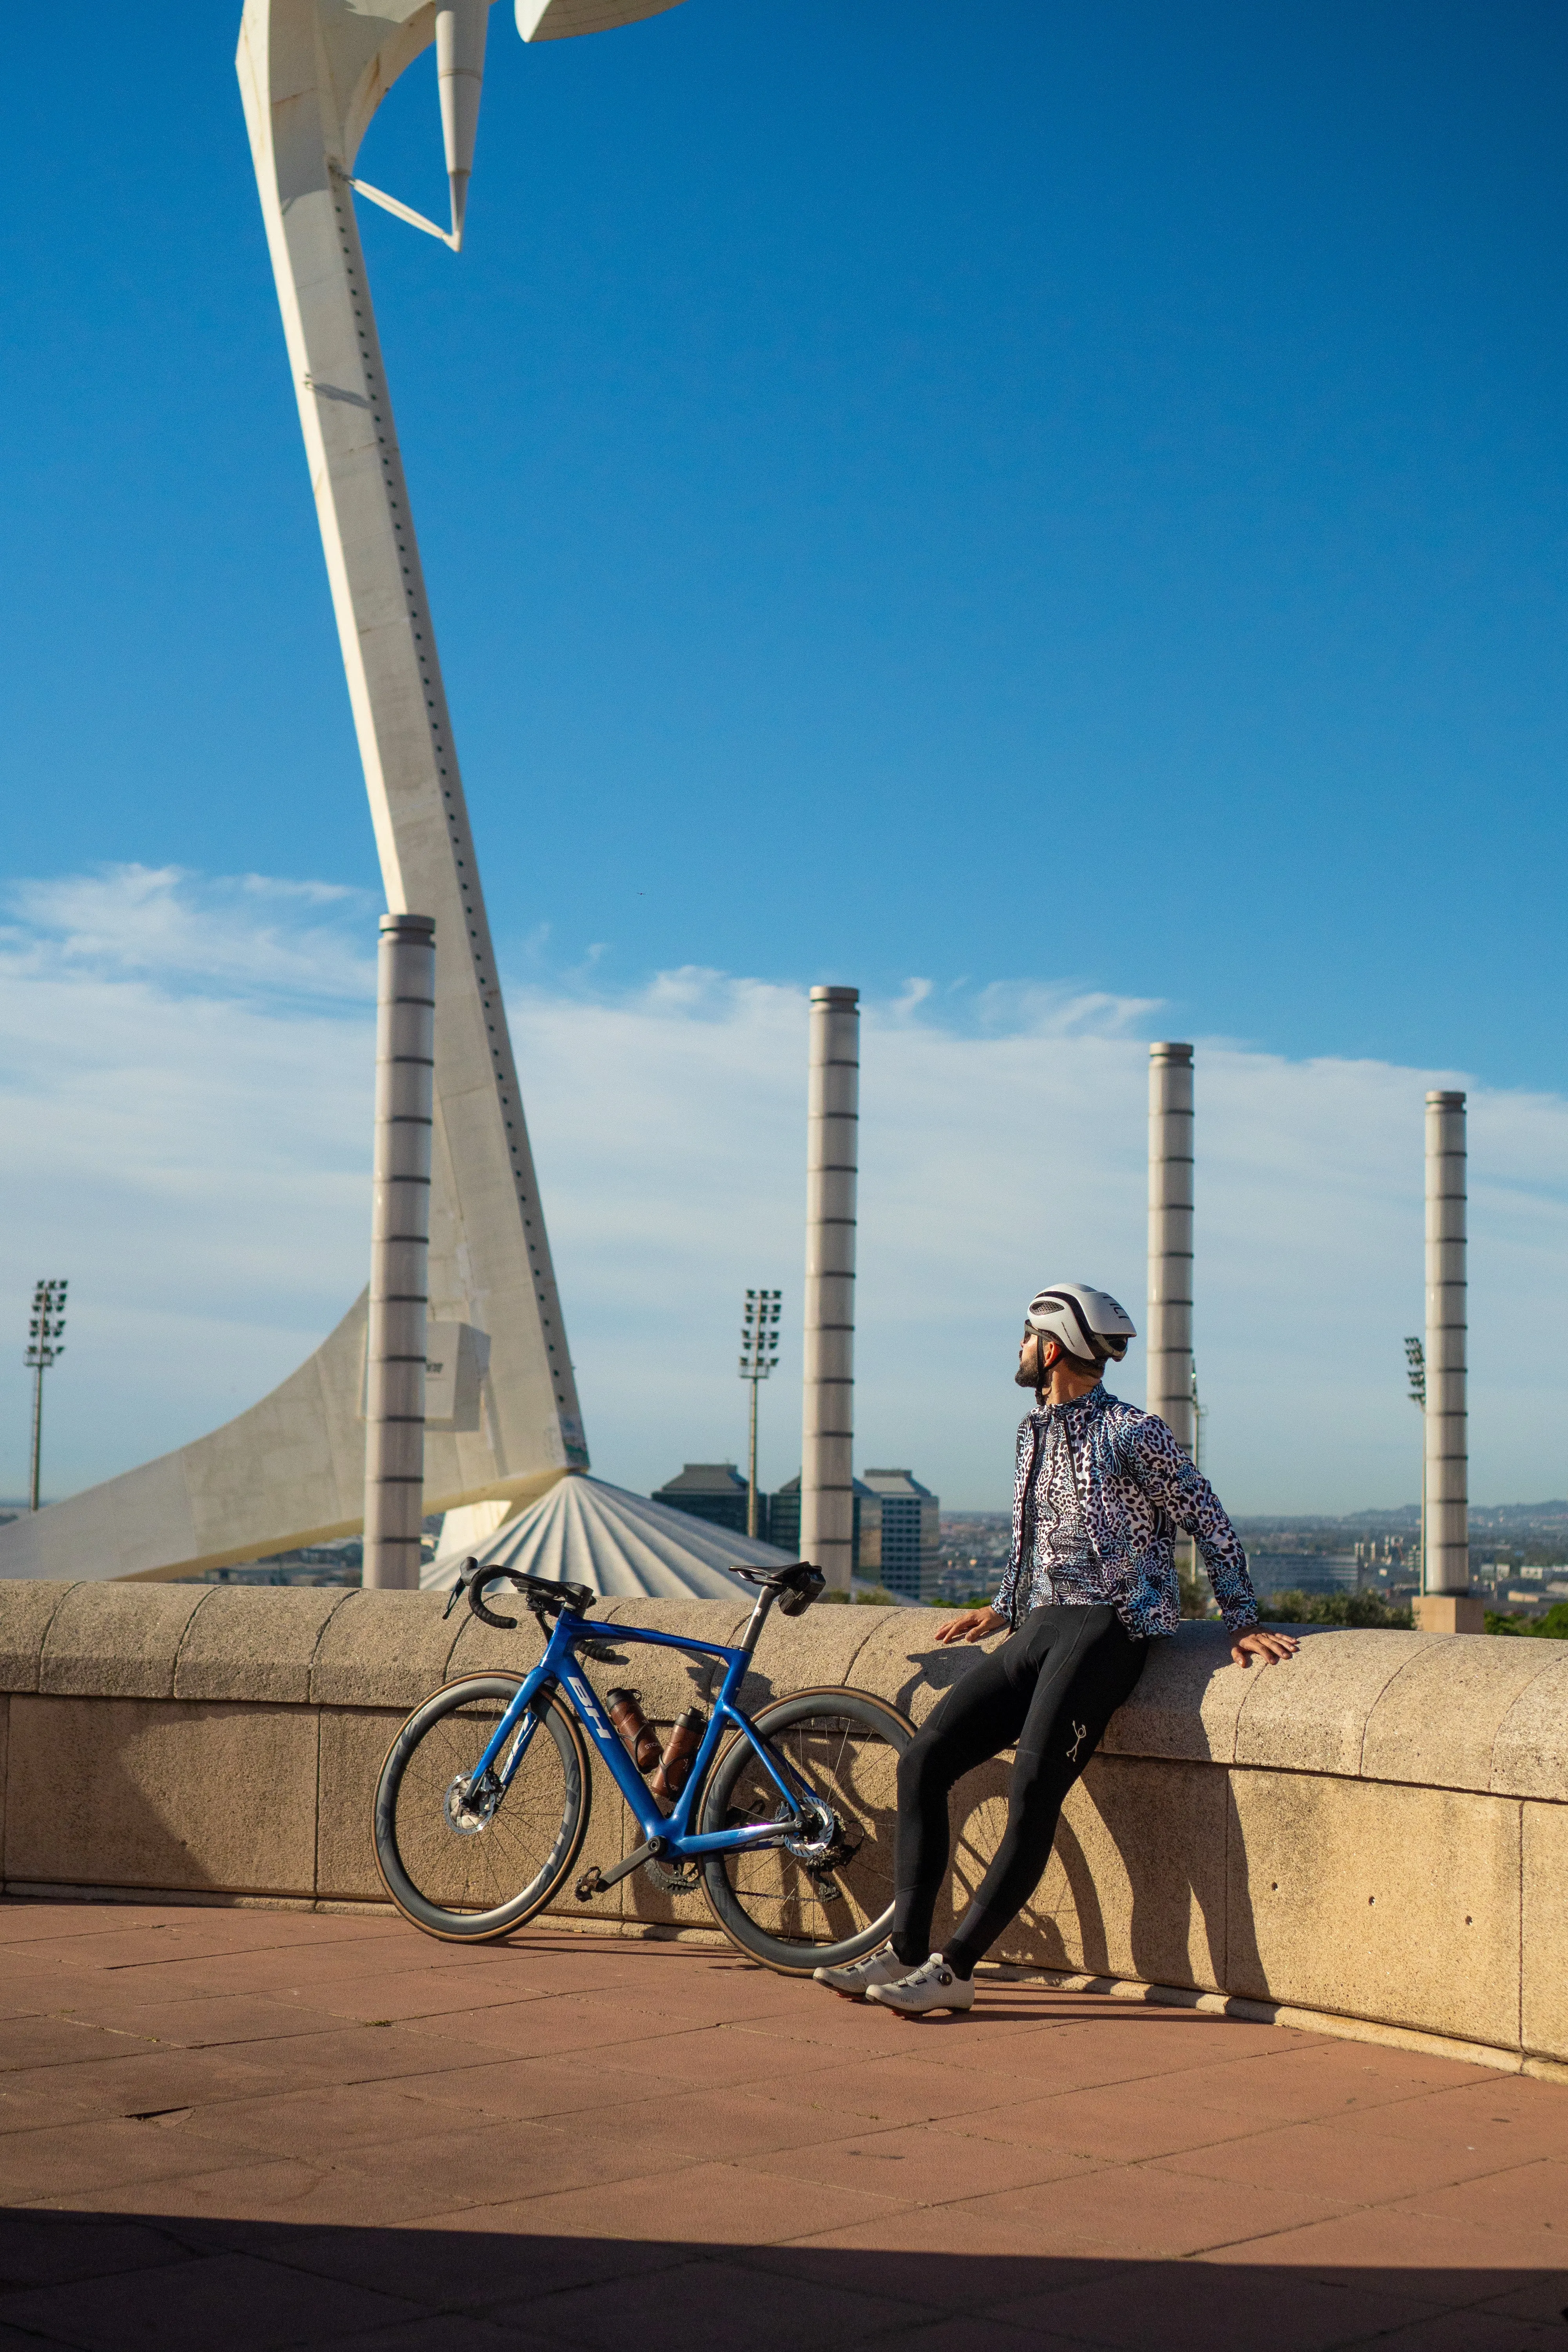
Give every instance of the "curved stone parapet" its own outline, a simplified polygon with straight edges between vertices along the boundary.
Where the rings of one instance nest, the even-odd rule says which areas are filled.
[[[997,1958],[1029,1968],[1374,2037],[1425,2040],[1503,2065],[1552,2072],[1568,2059],[1568,1654],[1552,1643],[1310,1628],[1289,1667],[1236,1667],[1221,1628],[1194,1624],[1152,1646],[1141,1683],[1068,1800],[1050,1870]],[[526,1670],[541,1651],[532,1619],[504,1633],[455,1614],[434,1593],[0,1582],[0,1705],[5,1714],[3,1862],[5,1886],[336,1905],[382,1900],[369,1839],[371,1790],[402,1717],[442,1682],[466,1674]],[[799,1621],[772,1619],[744,1687],[749,1706],[805,1686],[859,1685],[922,1721],[978,1654],[938,1646],[931,1611],[819,1607]],[[650,1719],[664,1725],[705,1693],[705,1664],[684,1652],[626,1644],[616,1663],[588,1665],[595,1685],[636,1685]],[[674,1898],[637,1873],[586,1909],[561,1898],[563,1919],[630,1932],[713,1931],[700,1900]],[[954,1898],[961,1906],[993,1853],[1005,1813],[1006,1758],[973,1773],[954,1795]],[[603,1622],[732,1644],[746,1620],[743,1603],[625,1601],[602,1606]],[[618,1793],[598,1766],[585,1861],[608,1864],[636,1842]]]

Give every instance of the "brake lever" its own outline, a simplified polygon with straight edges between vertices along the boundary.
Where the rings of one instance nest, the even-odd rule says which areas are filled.
[[[460,1600],[468,1590],[478,1567],[477,1558],[469,1556],[461,1563],[457,1580],[450,1591],[443,1615],[443,1622],[448,1619]]]

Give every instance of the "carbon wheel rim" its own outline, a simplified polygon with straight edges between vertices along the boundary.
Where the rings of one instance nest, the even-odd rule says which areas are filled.
[[[764,1712],[754,1727],[832,1809],[840,1849],[825,1856],[773,1849],[710,1858],[704,1882],[715,1914],[733,1940],[776,1969],[797,1975],[858,1957],[884,1940],[892,1918],[897,1762],[913,1732],[900,1716],[858,1694],[828,1693],[797,1696]],[[704,1806],[704,1828],[716,1829],[743,1819],[775,1818],[779,1808],[777,1790],[745,1740],[736,1740],[719,1761]]]
[[[536,1729],[511,1784],[479,1830],[458,1827],[447,1808],[453,1782],[471,1773],[519,1686],[517,1678],[477,1677],[436,1694],[404,1727],[389,1752],[377,1791],[374,1823],[377,1863],[388,1892],[404,1914],[430,1931],[461,1940],[479,1940],[521,1924],[546,1904],[574,1860],[586,1823],[586,1764],[574,1726],[549,1693],[541,1695]]]

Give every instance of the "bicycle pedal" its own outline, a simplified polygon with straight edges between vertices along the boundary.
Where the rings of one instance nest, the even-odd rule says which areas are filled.
[[[578,1881],[575,1887],[575,1897],[580,1902],[587,1902],[601,1890],[603,1883],[603,1873],[599,1866],[594,1865]]]

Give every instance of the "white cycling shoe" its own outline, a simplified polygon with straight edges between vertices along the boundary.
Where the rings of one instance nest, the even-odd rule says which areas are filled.
[[[919,1968],[894,1978],[883,1978],[871,1986],[865,1998],[879,2005],[891,2008],[902,2014],[916,2015],[934,2011],[966,2011],[973,2006],[974,1989],[972,1981],[956,1977],[939,1952]]]
[[[907,1964],[897,1958],[889,1945],[882,1948],[843,1968],[816,1968],[813,1972],[814,1980],[845,1998],[866,2000],[871,1989],[886,1984],[908,1975]]]

